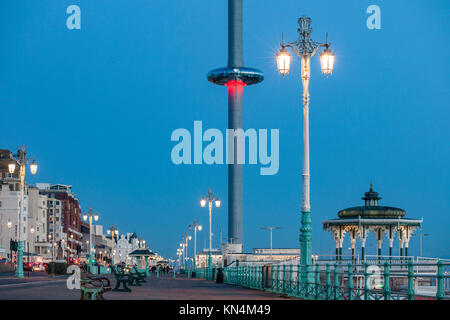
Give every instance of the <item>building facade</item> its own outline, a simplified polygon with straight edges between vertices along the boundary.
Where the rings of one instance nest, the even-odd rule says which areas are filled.
[[[10,257],[9,253],[10,241],[11,239],[15,240],[19,239],[26,242],[28,239],[28,206],[27,185],[25,185],[24,195],[23,214],[19,224],[20,200],[20,187],[19,166],[17,163],[14,173],[9,173],[8,166],[13,161],[12,156],[12,152],[8,150],[0,150],[0,256],[5,257]]]
[[[28,237],[30,245],[30,251],[44,258],[51,258],[52,244],[49,240],[48,235],[48,197],[39,193],[39,189],[31,185],[28,189],[28,200],[29,204],[28,217],[29,226],[28,231]]]
[[[59,184],[51,185],[47,183],[36,184],[42,195],[47,195],[48,199],[49,234],[52,239],[53,236],[58,247],[62,249],[67,257],[76,258],[80,252],[82,243],[81,222],[81,209],[78,200],[75,195],[71,190],[72,186]]]

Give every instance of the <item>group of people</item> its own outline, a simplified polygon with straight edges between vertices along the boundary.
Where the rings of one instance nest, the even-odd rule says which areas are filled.
[[[168,274],[170,271],[170,267],[167,265],[163,266],[154,266],[150,268],[151,273],[156,273],[159,268],[159,273],[162,274]]]

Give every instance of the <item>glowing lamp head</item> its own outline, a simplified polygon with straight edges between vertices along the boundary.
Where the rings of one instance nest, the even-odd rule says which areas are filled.
[[[85,213],[83,216],[83,220],[86,221],[87,221],[88,217]]]
[[[320,55],[320,60],[322,73],[326,75],[328,77],[333,71],[334,62],[335,56],[327,47]]]
[[[95,215],[94,218],[95,221],[98,221],[99,218],[98,215]]]
[[[205,207],[206,205],[206,200],[203,196],[200,202],[201,206],[201,207]]]
[[[200,225],[198,225],[198,230],[201,231],[202,230],[202,226]]]
[[[32,175],[35,175],[37,171],[37,167],[38,167],[34,160],[33,161],[33,162],[30,166],[30,170]]]
[[[276,57],[277,61],[277,65],[279,73],[280,73],[284,76],[289,73],[291,58],[290,54],[289,53],[284,46],[278,53]]]
[[[215,202],[215,206],[218,207],[220,207],[221,203],[222,202],[218,199],[220,198],[216,198]]]
[[[8,164],[8,169],[10,174],[13,174],[15,170],[15,163],[12,162]]]

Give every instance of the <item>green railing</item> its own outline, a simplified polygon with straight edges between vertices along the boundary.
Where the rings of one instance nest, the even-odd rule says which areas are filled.
[[[306,299],[325,300],[390,300],[449,299],[448,290],[445,286],[445,282],[449,283],[450,273],[444,270],[450,268],[450,263],[441,261],[434,263],[418,263],[411,261],[403,263],[392,263],[386,262],[381,264],[323,263],[316,263],[312,265],[278,264],[261,264],[233,265],[222,269],[224,283],[272,292],[283,295]],[[219,272],[219,268],[197,268],[197,277],[210,280],[215,280]],[[424,283],[433,284],[426,286],[420,285]]]

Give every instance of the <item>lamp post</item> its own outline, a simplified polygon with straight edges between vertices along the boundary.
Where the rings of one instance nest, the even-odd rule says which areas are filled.
[[[197,218],[196,220],[195,218],[193,224],[190,225],[190,229],[193,228],[194,230],[194,252],[193,256],[194,256],[193,260],[194,268],[194,272],[196,272],[196,238],[197,230],[200,231],[202,230],[202,226],[197,222]]]
[[[107,230],[107,234],[110,235],[111,235],[112,244],[112,248],[114,248],[114,240],[118,237],[119,231],[119,230],[112,225],[110,229]],[[113,264],[113,259],[114,253],[113,253],[111,257],[110,265],[112,266]],[[115,251],[113,250],[110,252],[114,252]]]
[[[31,238],[28,243],[29,243],[28,254],[29,257],[28,262],[30,262],[30,246],[33,250],[33,254],[34,252],[34,234],[35,230],[32,226],[30,229]],[[31,239],[31,243],[30,245],[30,241]]]
[[[178,267],[180,270],[181,266],[181,262],[182,250],[181,248],[177,248],[178,263]]]
[[[93,245],[92,238],[92,228],[93,220],[96,221],[98,221],[98,214],[93,212],[92,207],[91,205],[88,213],[85,213],[83,217],[84,221],[87,221],[89,218],[89,229],[90,233],[89,248],[90,249],[89,254],[89,259],[90,271],[92,274],[92,253],[94,249],[93,250],[92,243]]]
[[[17,266],[15,274],[16,277],[22,278],[24,277],[23,266],[23,239],[22,224],[22,220],[24,204],[24,195],[26,166],[29,165],[31,174],[34,175],[37,171],[37,165],[34,159],[26,158],[26,146],[21,146],[16,155],[12,155],[12,159],[13,161],[8,164],[8,169],[10,174],[14,173],[16,169],[16,163],[19,167],[20,187],[20,202],[17,227],[18,229],[17,261]],[[30,165],[31,159],[33,161]]]
[[[310,168],[309,145],[309,103],[310,97],[309,92],[310,70],[310,58],[315,55],[321,47],[326,48],[320,55],[321,71],[328,77],[333,71],[334,60],[335,56],[329,49],[328,36],[325,44],[312,40],[311,35],[312,30],[311,25],[311,18],[307,17],[303,17],[298,20],[299,27],[298,30],[299,36],[298,40],[291,42],[282,42],[281,49],[277,55],[277,64],[279,72],[284,76],[289,72],[291,57],[286,48],[290,48],[301,58],[301,76],[303,88],[303,158],[302,181],[302,213],[300,235],[301,265],[311,265],[312,261],[312,234],[310,210]],[[301,272],[304,277],[305,272]],[[307,280],[305,276],[304,280]]]
[[[187,233],[183,236],[183,240],[184,256],[184,266],[185,270],[187,270],[187,266],[188,250],[188,241],[192,239],[192,237],[186,232]]]
[[[270,230],[270,256],[272,262],[272,233],[274,229],[281,229],[281,227],[260,227],[260,229],[265,230]]]
[[[209,214],[209,245],[208,264],[208,268],[211,268],[212,260],[212,230],[212,210],[213,202],[214,202],[216,207],[220,207],[221,203],[218,197],[214,200],[214,197],[212,193],[212,189],[209,189],[207,198],[203,197],[202,198],[200,202],[202,208],[206,206],[206,202],[208,202]]]
[[[10,241],[10,260],[11,270],[13,267],[13,261],[12,252],[11,243],[12,239],[11,236],[11,231],[12,223],[9,218],[7,224],[8,229],[8,233]]]
[[[423,233],[423,232],[421,229],[420,236],[420,257],[422,257],[422,253],[423,255],[422,250],[423,240],[423,236],[430,236],[430,234],[428,233]]]

